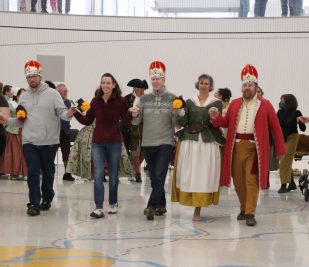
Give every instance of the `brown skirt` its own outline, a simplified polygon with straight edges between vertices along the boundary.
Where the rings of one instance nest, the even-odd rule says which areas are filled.
[[[23,176],[23,177],[27,176],[27,167],[25,159],[23,154],[23,150],[21,136],[21,131],[17,134],[7,133],[6,145],[5,150],[2,155],[0,159],[0,173],[9,174],[15,176]]]

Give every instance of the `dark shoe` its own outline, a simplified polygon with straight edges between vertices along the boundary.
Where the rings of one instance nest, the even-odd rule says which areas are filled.
[[[103,209],[95,209],[94,211],[90,213],[90,217],[95,218],[97,219],[105,217],[104,216]]]
[[[28,205],[27,214],[30,216],[36,216],[40,215],[40,211],[39,208],[36,207],[32,205]]]
[[[40,210],[42,211],[46,211],[50,209],[51,207],[51,202],[46,201],[42,201],[42,202],[39,207]]]
[[[152,207],[148,207],[144,209],[144,215],[146,216],[147,220],[154,220],[154,209]]]
[[[246,216],[244,211],[242,211],[238,214],[237,219],[238,220],[246,220]]]
[[[71,173],[65,173],[63,176],[63,180],[68,181],[75,181],[75,179],[76,178],[72,177]]]
[[[289,192],[293,190],[296,190],[297,188],[296,184],[293,180],[289,185],[287,189],[287,192]]]
[[[158,216],[163,216],[167,211],[165,207],[159,207],[155,209],[155,215]]]
[[[48,13],[48,11],[46,10],[42,10],[41,13]]]
[[[288,192],[286,186],[286,184],[282,184],[279,190],[278,189],[278,193],[287,193]]]
[[[249,226],[255,226],[257,223],[255,219],[254,215],[246,215],[246,225]]]
[[[135,176],[135,181],[138,183],[142,183],[141,174],[139,173],[138,172]]]
[[[31,8],[30,12],[34,12],[35,14],[36,10],[35,8]]]

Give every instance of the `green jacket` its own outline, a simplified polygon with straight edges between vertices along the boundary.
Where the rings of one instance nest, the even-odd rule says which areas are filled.
[[[210,121],[209,112],[209,108],[216,107],[222,113],[222,104],[220,100],[211,103],[205,107],[200,107],[195,105],[192,100],[186,100],[185,115],[181,117],[178,117],[178,121],[177,121],[180,126],[185,127],[176,133],[180,141],[187,140],[191,140],[198,141],[198,137],[199,133],[188,133],[187,127],[193,123],[201,123],[208,126],[202,130],[201,135],[203,142],[208,143],[212,142],[216,142],[222,145],[225,145],[225,140],[220,129],[218,128],[214,128]]]

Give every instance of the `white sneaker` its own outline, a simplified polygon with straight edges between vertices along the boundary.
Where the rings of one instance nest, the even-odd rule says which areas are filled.
[[[110,214],[117,214],[118,210],[118,204],[117,203],[115,204],[109,205],[108,212]]]
[[[97,218],[103,218],[104,216],[103,209],[95,209],[90,215],[90,217]]]

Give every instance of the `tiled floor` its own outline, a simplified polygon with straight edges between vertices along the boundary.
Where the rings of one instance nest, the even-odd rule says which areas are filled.
[[[66,266],[70,267],[123,266],[245,266],[309,266],[309,202],[305,202],[299,190],[283,195],[278,195],[279,181],[275,173],[271,177],[271,189],[261,192],[257,215],[257,227],[247,227],[244,222],[237,222],[236,217],[239,210],[238,202],[234,189],[222,189],[220,205],[202,210],[202,222],[192,223],[193,208],[181,206],[168,201],[168,212],[166,216],[157,218],[153,221],[146,221],[143,212],[151,188],[144,175],[144,184],[129,183],[126,178],[122,178],[119,190],[119,199],[120,209],[118,215],[108,215],[103,219],[90,219],[89,214],[93,208],[93,183],[78,180],[74,183],[61,181],[62,172],[60,166],[55,184],[56,196],[50,211],[42,212],[40,216],[30,218],[26,214],[26,208],[28,188],[25,181],[0,180],[0,266],[11,267],[23,266],[30,267],[59,267]],[[170,182],[165,187],[170,192]],[[170,193],[166,196],[170,199]]]

